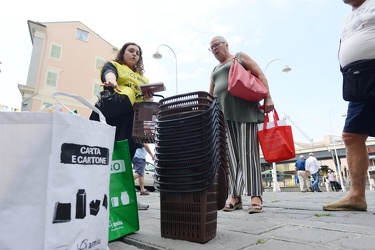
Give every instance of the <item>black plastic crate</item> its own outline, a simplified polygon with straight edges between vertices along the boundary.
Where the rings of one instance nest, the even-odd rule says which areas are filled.
[[[187,185],[204,184],[205,181],[212,181],[217,171],[217,167],[220,165],[216,163],[209,166],[206,170],[199,172],[193,172],[186,174],[172,174],[167,171],[165,171],[162,173],[155,173],[154,178],[154,182],[161,185],[180,186]]]
[[[204,148],[208,145],[215,143],[218,139],[214,136],[206,138],[197,142],[178,144],[177,142],[176,145],[160,144],[162,145],[158,144],[155,146],[155,151],[159,154],[169,154],[173,153],[190,152],[198,151]]]
[[[156,131],[155,134],[156,138],[161,139],[166,139],[180,137],[184,137],[196,135],[202,135],[206,134],[211,131],[215,131],[219,126],[222,126],[217,118],[205,124],[203,123],[202,122],[201,126],[188,126],[173,128],[168,129],[156,127]]]
[[[193,100],[199,98],[206,98],[210,100],[214,100],[215,99],[213,96],[206,92],[202,91],[198,91],[194,92],[191,92],[183,94],[176,95],[171,97],[165,98],[159,101],[160,105],[172,104],[183,101],[188,101]]]
[[[214,99],[210,98],[202,97],[197,97],[199,98],[195,98],[184,100],[176,101],[165,104],[160,104],[159,109],[161,111],[177,108],[189,106],[200,104],[208,104],[208,105],[212,104],[212,103]]]
[[[159,111],[158,116],[159,119],[162,120],[168,119],[168,117],[172,117],[172,120],[175,115],[180,115],[184,114],[184,116],[188,116],[192,114],[198,114],[210,109],[211,106],[216,104],[196,104],[192,105],[173,108],[162,110]]]
[[[214,123],[214,122],[226,125],[222,121],[218,112],[216,112],[211,115],[201,119],[197,119],[185,120],[187,119],[181,120],[174,120],[172,123],[169,119],[169,121],[162,121],[160,123],[158,119],[156,122],[156,132],[159,133],[169,133],[184,132],[186,131],[199,129],[206,125]]]
[[[200,243],[205,243],[216,237],[217,225],[217,208],[218,202],[217,184],[215,181],[208,190],[202,192],[182,193],[169,193],[161,192],[160,195],[161,231],[161,237],[174,239],[185,240]]]
[[[167,124],[172,123],[172,125],[176,122],[178,121],[183,122],[193,122],[201,120],[210,116],[214,114],[213,113],[218,111],[219,110],[219,106],[217,101],[212,104],[206,109],[202,110],[197,109],[184,112],[169,112],[168,115],[158,116],[158,122],[162,124]],[[168,110],[171,111],[173,110]],[[183,121],[186,120],[188,121]]]

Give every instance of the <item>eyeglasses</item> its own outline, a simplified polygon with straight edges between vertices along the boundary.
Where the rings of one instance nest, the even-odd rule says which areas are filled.
[[[215,44],[209,48],[207,49],[211,52],[220,46],[220,45],[225,43],[226,42],[222,42]]]

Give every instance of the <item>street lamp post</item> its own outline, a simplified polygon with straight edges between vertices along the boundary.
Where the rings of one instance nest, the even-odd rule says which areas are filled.
[[[273,188],[273,192],[279,192],[280,190],[280,188],[277,179],[276,163],[274,162],[272,163],[273,167],[272,170]],[[285,63],[285,65],[283,69],[282,68],[282,72],[287,73],[291,71],[293,69],[291,68],[290,68],[284,60],[280,59],[273,59],[266,65],[264,73],[266,76],[266,72],[268,67],[272,62],[277,61],[281,61]]]
[[[291,68],[290,68],[284,60],[280,59],[274,59],[270,61],[265,68],[265,74],[266,76],[266,71],[268,67],[272,62],[280,60],[281,61],[285,63],[285,65],[283,69],[282,68],[282,72],[288,73],[289,72],[293,69]]]
[[[340,183],[342,187],[342,191],[346,191],[345,187],[343,183],[342,173],[337,151],[335,137],[334,139],[332,124],[331,119],[331,115],[332,111],[336,109],[337,108],[334,108],[330,110],[329,115],[329,119],[331,131],[331,138],[333,143],[333,147],[335,152],[335,157],[337,166],[337,170],[339,173]]]
[[[178,89],[177,72],[177,58],[175,53],[173,49],[169,46],[165,44],[160,44],[157,49],[157,51],[153,54],[153,58],[156,59],[160,59],[162,58],[162,54],[159,52],[159,48],[162,46],[164,46],[170,49],[172,52],[175,58],[175,67],[176,73],[175,71],[176,79],[176,96],[178,93]]]

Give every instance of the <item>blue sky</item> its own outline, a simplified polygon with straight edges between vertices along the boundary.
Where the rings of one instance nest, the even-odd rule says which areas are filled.
[[[163,45],[158,50],[164,57],[159,60],[153,59],[152,55],[160,44],[167,44],[175,52],[177,59],[178,92],[208,91],[210,74],[217,61],[207,49],[211,38],[217,35],[221,35],[227,38],[231,53],[243,51],[255,60],[263,70],[273,59],[283,59],[292,69],[291,73],[283,73],[284,62],[277,60],[269,64],[266,71],[275,106],[280,116],[288,115],[297,127],[293,127],[295,141],[308,142],[308,138],[318,141],[331,133],[330,123],[333,128],[333,134],[339,136],[344,122],[342,115],[346,111],[347,103],[343,101],[341,92],[342,80],[337,57],[340,29],[343,18],[351,11],[350,7],[339,0],[204,0],[178,1],[162,0],[158,1],[148,0],[129,1],[125,0],[115,0],[108,2],[90,2],[90,6],[85,5],[86,1],[78,1],[66,0],[62,6],[46,0],[35,0],[22,3],[22,8],[17,1],[11,1],[0,9],[0,62],[0,104],[19,108],[21,100],[17,85],[26,83],[32,47],[27,24],[27,20],[46,22],[80,21],[113,45],[120,48],[125,42],[133,41],[141,45],[144,53],[145,75],[153,82],[164,81],[168,91],[162,93],[166,97],[175,95],[176,77],[176,62],[172,51]]]

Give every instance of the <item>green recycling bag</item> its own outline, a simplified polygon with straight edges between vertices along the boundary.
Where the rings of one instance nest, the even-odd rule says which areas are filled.
[[[135,232],[139,230],[139,219],[136,194],[129,148],[127,139],[122,141],[115,141],[111,164],[110,187],[110,193],[109,191],[110,199],[109,222],[109,236],[108,240],[111,241]]]

